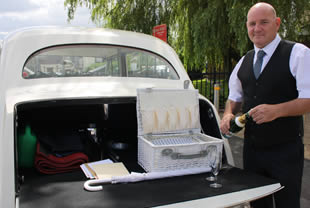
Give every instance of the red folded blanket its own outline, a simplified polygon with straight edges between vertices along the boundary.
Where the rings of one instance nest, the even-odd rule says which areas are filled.
[[[46,174],[52,174],[69,172],[80,168],[80,165],[88,162],[88,156],[83,153],[79,152],[70,154],[66,156],[58,157],[48,152],[38,141],[37,146],[35,158],[35,166],[39,172]]]

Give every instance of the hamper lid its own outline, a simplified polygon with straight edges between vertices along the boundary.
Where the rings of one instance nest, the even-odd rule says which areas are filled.
[[[199,104],[198,90],[186,89],[164,89],[145,88],[141,89],[137,89],[137,109],[138,131],[138,135],[154,134],[167,133],[186,133],[190,131],[194,133],[200,133],[200,127]]]

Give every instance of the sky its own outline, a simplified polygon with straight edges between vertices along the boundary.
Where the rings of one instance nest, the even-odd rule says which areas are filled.
[[[90,12],[87,8],[83,7],[78,8],[76,12],[73,20],[69,23],[67,21],[67,11],[64,6],[64,0],[10,0],[4,1],[0,4],[0,40],[4,38],[8,33],[21,28],[35,26],[51,25],[74,26],[78,26],[95,27],[95,24],[91,20],[90,16]]]

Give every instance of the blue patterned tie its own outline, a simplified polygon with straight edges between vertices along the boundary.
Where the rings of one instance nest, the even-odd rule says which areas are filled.
[[[259,50],[257,54],[257,58],[256,61],[254,65],[254,74],[256,78],[257,80],[260,74],[263,61],[263,58],[266,53],[262,50]]]

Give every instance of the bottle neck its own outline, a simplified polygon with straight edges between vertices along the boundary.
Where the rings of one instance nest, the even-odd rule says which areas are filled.
[[[238,126],[243,128],[244,127],[246,122],[249,117],[249,113],[248,112],[244,114],[235,118],[235,122]]]
[[[238,116],[240,117],[236,117],[235,120],[236,125],[242,128],[245,126],[245,120],[244,120],[241,118],[239,118],[243,116]]]

